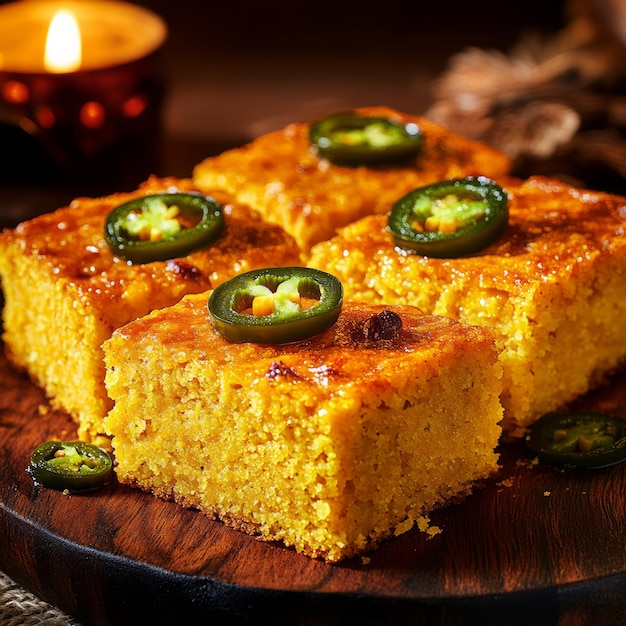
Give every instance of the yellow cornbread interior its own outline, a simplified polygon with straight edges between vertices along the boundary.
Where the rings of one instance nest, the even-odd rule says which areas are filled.
[[[70,414],[77,423],[79,438],[105,444],[102,420],[112,404],[105,390],[102,344],[116,328],[155,309],[175,304],[184,294],[207,290],[243,270],[275,264],[291,264],[299,261],[299,252],[293,240],[280,228],[267,224],[254,212],[243,206],[234,207],[223,197],[226,227],[214,242],[181,258],[144,264],[132,264],[113,255],[103,237],[105,217],[116,206],[133,198],[175,190],[190,191],[194,188],[185,180],[151,178],[136,191],[92,199],[81,198],[54,212],[36,217],[0,234],[0,277],[5,301],[3,311],[3,339],[8,357],[14,366],[25,371],[45,392],[52,406]]]
[[[7,354],[13,363],[27,370],[31,378],[45,390],[54,408],[65,410],[79,420],[79,435],[84,438],[96,438],[103,432],[101,421],[111,404],[103,384],[104,374],[101,343],[110,336],[111,328],[99,318],[87,296],[71,281],[54,274],[48,266],[35,257],[8,255],[0,257],[1,274],[12,278],[1,282],[5,299],[3,318]],[[129,319],[123,315],[120,325]],[[29,292],[36,289],[36,296]]]
[[[299,552],[333,561],[357,554],[388,536],[426,523],[428,514],[434,507],[470,493],[475,483],[497,471],[496,447],[500,433],[500,369],[493,341],[480,333],[403,345],[401,349],[376,351],[376,355],[365,355],[367,348],[340,340],[341,328],[329,346],[303,348],[284,346],[280,349],[243,344],[224,345],[224,340],[213,337],[204,313],[206,298],[191,295],[170,310],[194,309],[194,316],[175,316],[194,340],[166,338],[173,329],[173,313],[163,310],[120,329],[104,346],[107,366],[106,386],[115,403],[104,424],[113,437],[118,479],[217,517],[236,528],[294,547]],[[459,326],[445,322],[446,334]],[[437,322],[428,331],[437,335]],[[278,366],[278,376],[267,375]]]
[[[623,294],[626,277],[625,200],[603,194],[579,192],[554,181],[532,180],[523,184],[512,182],[508,188],[513,196],[508,230],[494,244],[472,257],[439,259],[404,253],[391,244],[385,216],[371,216],[342,229],[334,239],[314,246],[308,265],[334,274],[342,281],[347,296],[374,303],[411,304],[428,313],[449,317],[466,324],[490,327],[503,349],[501,359],[504,368],[502,401],[505,409],[504,430],[517,437],[546,412],[557,410],[595,386],[626,359],[626,299]]]

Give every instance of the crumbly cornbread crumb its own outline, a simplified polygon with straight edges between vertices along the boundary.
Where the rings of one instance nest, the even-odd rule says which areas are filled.
[[[467,324],[491,327],[502,345],[504,425],[508,435],[521,436],[530,424],[546,412],[557,409],[591,389],[626,358],[626,299],[623,292],[626,279],[626,199],[605,193],[580,190],[551,179],[535,177],[525,181],[510,179],[503,181],[510,197],[510,217],[508,226],[498,240],[472,257],[441,259],[406,253],[394,247],[387,229],[387,216],[370,216],[345,228],[334,239],[314,246],[308,265],[330,272],[342,281],[347,296],[375,303],[412,304],[429,313],[451,317]]]
[[[78,422],[80,438],[97,440],[102,433],[102,421],[110,406],[105,388],[101,344],[115,328],[154,309],[172,304],[185,294],[206,290],[242,271],[274,264],[299,263],[299,252],[293,240],[280,228],[266,223],[253,211],[241,205],[234,205],[224,193],[218,193],[216,199],[224,204],[225,230],[215,242],[184,257],[167,261],[133,265],[112,255],[103,237],[105,217],[112,208],[135,197],[162,192],[191,191],[195,189],[189,180],[151,178],[136,191],[95,199],[79,198],[68,207],[40,216],[0,234],[0,278],[5,301],[3,312],[4,340],[8,356],[16,367],[23,369],[45,390],[54,407],[65,410]]]
[[[363,337],[363,325],[387,308],[346,302],[338,322],[329,330],[307,341],[277,346],[230,343],[216,335],[207,317],[207,295],[197,294],[118,329],[104,345],[107,389],[115,404],[105,422],[116,455],[118,479],[218,518],[234,527],[267,540],[279,540],[310,556],[335,561],[361,553],[384,539],[417,526],[428,530],[427,514],[434,508],[470,493],[476,484],[497,470],[497,452],[502,408],[499,401],[501,369],[492,335],[485,329],[465,327],[451,320],[424,315],[412,307],[390,307],[402,319],[402,332],[394,339],[374,340]]]

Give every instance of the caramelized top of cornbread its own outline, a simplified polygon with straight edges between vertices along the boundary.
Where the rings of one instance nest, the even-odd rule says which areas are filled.
[[[510,160],[505,155],[486,145],[457,135],[424,119],[381,106],[359,108],[354,111],[364,115],[385,116],[401,123],[416,123],[424,133],[424,143],[418,156],[407,163],[373,167],[351,167],[334,165],[325,159],[318,158],[310,149],[309,123],[293,123],[282,129],[265,134],[246,145],[204,160],[194,168],[193,178],[196,183],[224,189],[263,212],[266,218],[281,224],[291,233],[306,252],[312,244],[332,236],[337,227],[370,213],[387,212],[392,201],[415,187],[448,178],[472,175],[503,176],[510,170]]]
[[[370,259],[378,265],[383,281],[387,274],[392,281],[402,280],[399,267],[417,266],[438,280],[444,280],[452,275],[458,280],[464,276],[474,278],[482,287],[514,290],[531,281],[547,281],[575,272],[577,264],[592,261],[626,246],[626,198],[597,191],[581,190],[555,180],[542,177],[532,177],[525,181],[508,177],[499,181],[509,194],[509,220],[503,234],[485,249],[468,257],[444,259],[425,257],[410,254],[395,247],[387,228],[387,216],[380,215],[367,217],[342,229],[339,236],[329,242],[321,243],[313,249],[311,266],[325,268],[325,259],[331,258],[340,266],[344,250],[356,250],[365,259]]]
[[[211,288],[238,273],[269,264],[299,264],[299,252],[292,238],[279,227],[265,223],[256,212],[240,204],[234,204],[226,193],[210,194],[223,205],[225,220],[224,230],[216,240],[182,258],[144,264],[132,264],[113,255],[103,237],[105,217],[115,207],[136,197],[163,192],[187,192],[195,189],[189,180],[184,179],[152,177],[133,192],[116,194],[96,199],[80,198],[73,201],[70,206],[35,218],[0,234],[0,247],[7,249],[13,247],[20,255],[33,257],[59,279],[69,281],[75,285],[80,293],[87,294],[91,302],[101,301],[105,304],[119,302],[123,297],[128,298],[133,290],[143,290],[144,296],[166,290],[170,294],[202,291]]]
[[[273,194],[277,195],[297,184],[297,190],[310,196],[322,195],[358,179],[365,190],[374,185],[377,190],[384,190],[384,183],[409,176],[409,181],[435,181],[459,175],[504,175],[510,170],[510,160],[502,153],[486,145],[455,134],[421,117],[400,112],[386,106],[355,108],[354,112],[362,115],[383,116],[403,124],[416,123],[424,135],[424,144],[418,156],[407,163],[372,167],[350,167],[330,164],[327,160],[316,157],[310,147],[309,132],[309,123],[291,123],[283,129],[270,132],[257,138],[243,147],[229,150],[215,157],[210,157],[197,166],[198,170],[216,166],[216,176],[245,184],[250,181],[262,179],[274,171],[280,172]],[[368,177],[373,180],[368,184]]]
[[[372,305],[345,300],[338,322],[326,331],[307,340],[288,344],[264,345],[251,343],[233,344],[216,334],[209,320],[207,304],[209,294],[186,295],[177,305],[156,311],[115,331],[111,343],[120,337],[133,346],[158,345],[167,353],[169,366],[191,360],[199,362],[210,359],[212,364],[235,364],[240,385],[260,375],[268,379],[286,382],[295,380],[332,390],[352,382],[380,376],[381,363],[394,364],[387,370],[392,377],[402,370],[415,367],[415,360],[406,357],[412,353],[420,353],[423,363],[429,363],[434,370],[442,358],[459,358],[459,346],[471,344],[475,350],[493,350],[495,361],[494,339],[489,329],[462,325],[448,318],[426,315],[415,307]]]

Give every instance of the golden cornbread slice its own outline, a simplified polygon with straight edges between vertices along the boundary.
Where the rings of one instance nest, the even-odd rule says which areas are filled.
[[[509,172],[510,162],[505,155],[484,144],[459,136],[420,117],[406,114],[387,107],[362,107],[354,110],[361,115],[385,116],[402,123],[413,122],[419,126],[425,137],[422,149],[416,158],[402,165],[371,167],[352,167],[333,165],[328,160],[315,156],[309,147],[309,123],[293,123],[282,129],[265,134],[246,145],[206,159],[196,166],[193,173],[193,180],[201,188],[222,189],[233,194],[235,198],[257,209],[267,221],[279,224],[294,237],[306,256],[312,244],[332,237],[338,228],[371,213],[386,213],[392,201],[415,187],[448,178],[470,175],[500,176]]]
[[[295,242],[281,228],[265,223],[253,210],[231,203],[223,193],[214,197],[224,205],[225,227],[218,240],[183,257],[167,261],[135,265],[112,255],[103,237],[105,217],[112,208],[135,197],[162,192],[193,191],[193,186],[187,180],[150,178],[136,191],[95,199],[79,198],[68,207],[32,219],[0,234],[0,278],[5,301],[3,315],[5,344],[8,356],[14,365],[26,371],[45,391],[54,406],[70,413],[79,425],[79,436],[87,440],[102,433],[102,420],[111,405],[105,391],[101,344],[115,328],[156,308],[171,305],[187,293],[204,291],[240,272],[270,264],[297,263],[299,254]]]
[[[384,538],[407,531],[415,524],[425,530],[432,509],[471,493],[473,486],[496,471],[502,409],[499,401],[501,368],[492,335],[486,329],[466,327],[447,319],[424,315],[412,307],[384,307],[345,302],[338,322],[324,333],[304,341],[284,345],[232,344],[216,334],[208,318],[207,294],[196,294],[120,328],[104,343],[107,389],[115,405],[104,422],[113,442],[119,480],[205,513],[264,540],[278,540],[304,554],[334,562],[374,546]],[[394,337],[376,340],[376,327],[386,315],[398,315],[403,326]]]
[[[338,236],[313,248],[309,265],[335,275],[343,282],[346,296],[376,303],[412,304],[426,312],[451,317],[466,324],[491,326],[502,346],[504,427],[509,434],[519,435],[542,414],[560,408],[594,386],[626,357],[626,236],[626,199],[604,193],[577,189],[554,180],[536,177],[524,181],[510,179],[504,183],[511,201],[508,227],[489,247],[470,257],[445,259],[409,254],[395,248],[387,230],[387,216],[371,216],[344,228]]]

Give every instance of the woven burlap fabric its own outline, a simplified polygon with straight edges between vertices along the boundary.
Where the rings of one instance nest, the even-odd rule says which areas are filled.
[[[0,626],[80,626],[79,622],[56,608],[44,602],[20,586],[2,572],[0,572]]]

